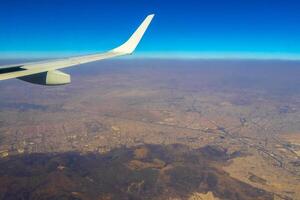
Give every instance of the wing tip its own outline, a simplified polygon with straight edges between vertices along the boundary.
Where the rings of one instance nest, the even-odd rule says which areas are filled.
[[[154,13],[150,14],[146,17],[150,17],[152,18],[156,15]]]
[[[149,14],[140,25],[136,30],[126,42],[120,46],[112,50],[112,52],[118,53],[123,55],[126,54],[132,54],[138,45],[144,34],[148,28],[148,27],[152,21],[155,15],[156,14]]]

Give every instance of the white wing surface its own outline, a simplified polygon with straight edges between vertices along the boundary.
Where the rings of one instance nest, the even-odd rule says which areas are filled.
[[[30,82],[30,75],[43,74],[43,72],[47,80],[47,75],[50,76],[51,72],[55,72],[52,74],[56,75],[57,70],[60,69],[82,64],[111,58],[126,55],[132,54],[139,43],[152,20],[154,16],[153,14],[146,17],[146,18],[138,28],[126,42],[120,46],[114,49],[104,53],[95,54],[83,56],[73,57],[55,60],[50,61],[38,62],[24,64],[5,66],[0,67],[0,80],[3,80],[15,78],[20,78],[22,81],[24,76],[26,78],[23,80]],[[41,84],[43,85],[53,85],[51,83],[49,84]],[[61,85],[56,83],[54,85]]]

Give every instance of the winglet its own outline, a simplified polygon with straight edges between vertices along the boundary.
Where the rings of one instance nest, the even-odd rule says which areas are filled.
[[[151,22],[154,16],[154,14],[150,14],[152,15],[148,15],[141,25],[139,27],[132,35],[128,40],[128,41],[123,44],[120,46],[112,50],[112,52],[124,54],[132,54],[136,48],[142,38],[144,34]]]

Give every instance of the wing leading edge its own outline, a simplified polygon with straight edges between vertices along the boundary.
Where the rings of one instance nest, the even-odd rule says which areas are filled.
[[[133,53],[151,22],[154,16],[154,14],[146,16],[146,18],[138,28],[126,42],[120,46],[116,48],[104,53],[88,55],[84,56],[73,57],[62,59],[50,61],[31,63],[21,65],[4,67],[0,67],[1,71],[0,72],[0,80],[4,80],[8,79],[24,77],[36,74],[44,73],[60,69],[78,65],[91,62],[102,60],[125,55],[129,55]]]

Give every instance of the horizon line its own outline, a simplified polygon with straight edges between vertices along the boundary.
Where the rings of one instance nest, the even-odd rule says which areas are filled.
[[[194,60],[267,60],[300,61],[300,54],[292,53],[280,53],[250,52],[137,52],[130,56],[126,56],[117,58],[118,59],[159,59]],[[48,59],[57,59],[76,56],[87,55],[97,53],[101,53],[101,51],[90,51],[56,52],[39,52],[10,52],[0,53],[0,60],[17,60]]]

